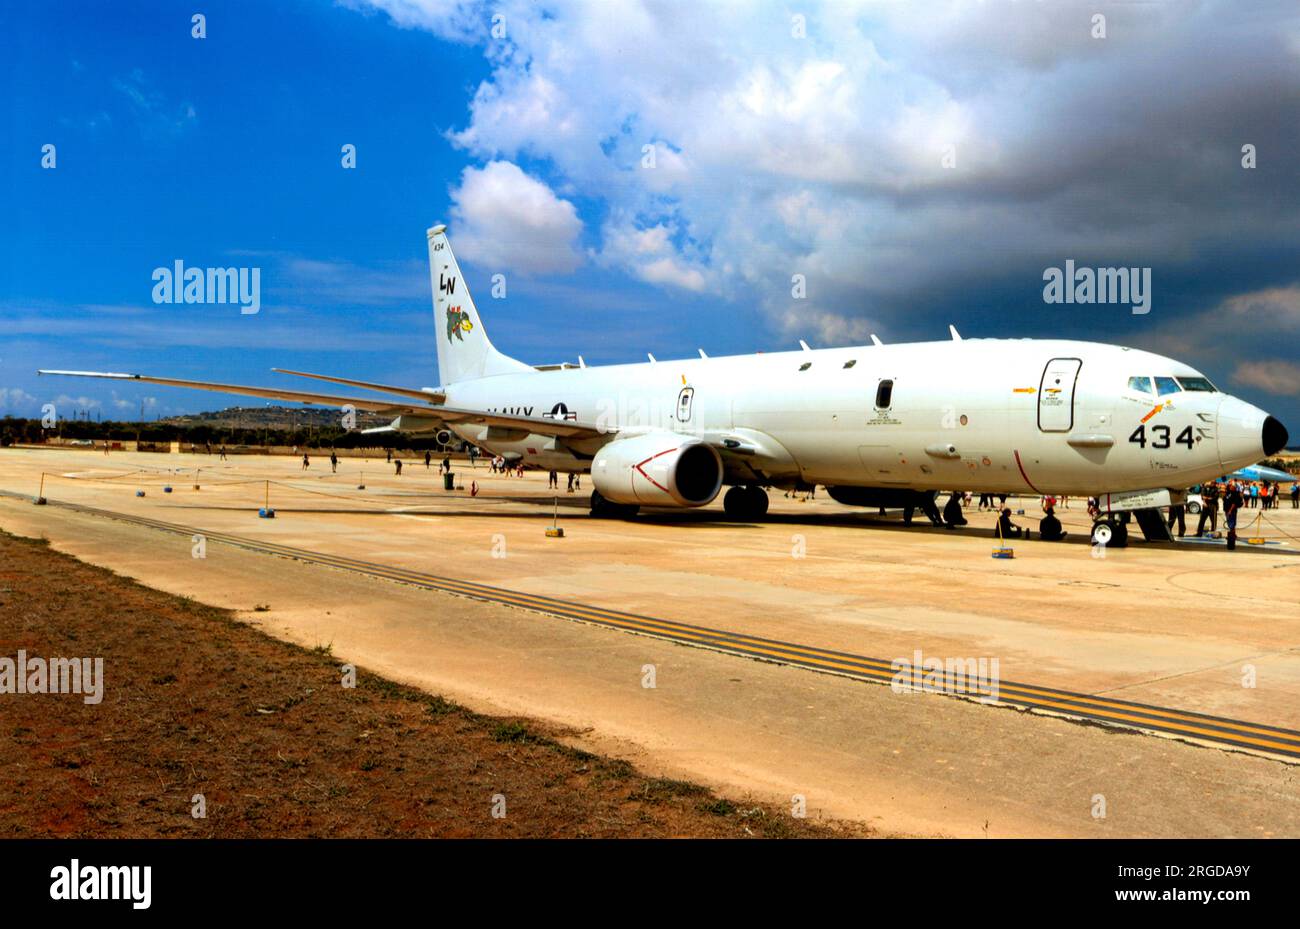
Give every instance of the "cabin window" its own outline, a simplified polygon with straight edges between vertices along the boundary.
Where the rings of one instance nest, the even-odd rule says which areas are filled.
[[[1217,392],[1215,386],[1205,377],[1198,376],[1194,377],[1178,377],[1177,380],[1184,391],[1193,392]]]
[[[805,362],[799,366],[799,371],[806,371],[812,366],[812,362]]]
[[[875,405],[879,409],[887,409],[891,406],[892,400],[893,380],[881,380],[878,386]]]
[[[1128,389],[1135,391],[1150,394],[1154,393],[1151,383],[1151,379],[1147,376],[1131,376],[1128,382]]]
[[[1161,377],[1157,376],[1155,380],[1159,396],[1164,396],[1182,391],[1174,377]]]
[[[854,367],[856,363],[856,359],[850,359],[844,363],[843,368],[848,369]]]

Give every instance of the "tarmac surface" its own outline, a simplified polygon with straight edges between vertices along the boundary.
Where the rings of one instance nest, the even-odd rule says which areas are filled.
[[[774,496],[764,523],[730,523],[717,504],[697,512],[649,511],[629,522],[587,517],[585,495],[547,492],[545,473],[505,479],[481,467],[457,473],[466,491],[445,492],[437,470],[409,461],[401,478],[382,460],[345,460],[336,476],[320,456],[303,472],[300,459],[25,449],[0,449],[0,489],[29,498],[0,497],[0,529],[48,538],[55,547],[168,591],[243,610],[268,631],[307,645],[331,643],[338,657],[486,710],[531,715],[575,728],[584,747],[628,757],[644,768],[780,801],[805,796],[810,813],[862,820],[888,833],[962,835],[1300,835],[1300,793],[1285,731],[1300,728],[1300,510],[1245,511],[1236,553],[1208,543],[1145,544],[1098,552],[1089,545],[1083,499],[1058,511],[1071,534],[1065,543],[1014,542],[1015,559],[993,559],[992,515],[968,507],[964,530],[930,529],[831,502]],[[1202,730],[1160,736],[862,682],[790,659],[831,654],[874,660],[867,678],[889,680],[893,659],[913,660],[922,657],[994,662],[1003,703],[1015,702],[1017,685],[1041,692],[1019,704],[1044,705],[1043,692],[1069,692],[1068,714],[1145,704]],[[43,472],[47,499],[130,517],[131,522],[65,506],[32,507]],[[1038,499],[1010,502],[1020,525],[1037,527]],[[1241,747],[1206,746],[1227,727]],[[565,538],[545,537],[557,509]],[[193,558],[194,534],[205,535],[206,558]],[[268,496],[276,518],[257,518]],[[1154,727],[1150,712],[1128,723]],[[773,656],[770,642],[798,650]]]

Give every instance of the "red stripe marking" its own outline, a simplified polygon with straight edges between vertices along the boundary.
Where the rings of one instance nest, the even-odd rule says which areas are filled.
[[[1041,495],[1043,492],[1034,486],[1028,477],[1020,457],[1018,450],[1015,450],[1014,453],[1017,464],[1022,477],[1030,488]]]
[[[644,471],[642,466],[659,457],[677,450],[677,446],[651,456],[634,466],[634,468],[637,472],[641,473],[643,477],[666,494],[670,494],[670,491],[652,478]]]

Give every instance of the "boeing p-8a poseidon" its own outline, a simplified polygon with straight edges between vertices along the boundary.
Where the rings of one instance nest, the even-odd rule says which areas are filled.
[[[951,341],[853,347],[680,360],[593,367],[565,364],[536,368],[501,354],[491,342],[441,225],[427,232],[441,387],[414,389],[317,374],[275,370],[369,390],[400,399],[344,396],[126,374],[56,371],[40,373],[116,378],[395,414],[390,432],[451,432],[483,449],[530,466],[591,474],[593,513],[629,517],[641,506],[702,508],[730,484],[722,502],[730,518],[757,520],[767,512],[766,489],[826,485],[833,499],[848,505],[928,508],[938,490],[1099,496],[1104,513],[1093,528],[1094,540],[1123,545],[1127,531],[1117,512],[1163,505],[1183,489],[1275,454],[1287,443],[1287,429],[1267,413],[1220,390],[1191,366],[1148,352],[1086,341],[961,339],[953,329]]]

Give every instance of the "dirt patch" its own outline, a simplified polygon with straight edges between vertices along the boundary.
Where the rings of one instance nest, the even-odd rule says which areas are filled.
[[[88,706],[78,694],[0,694],[0,837],[381,837],[746,837],[864,836],[865,825],[803,819],[768,804],[723,798],[696,784],[640,775],[629,763],[564,746],[563,732],[531,720],[480,716],[441,698],[358,670],[354,687],[345,687],[343,665],[325,647],[307,651],[263,634],[226,611],[165,594],[51,550],[44,543],[0,533],[0,657],[102,657],[105,683],[102,702]],[[192,816],[200,794],[206,816]]]

